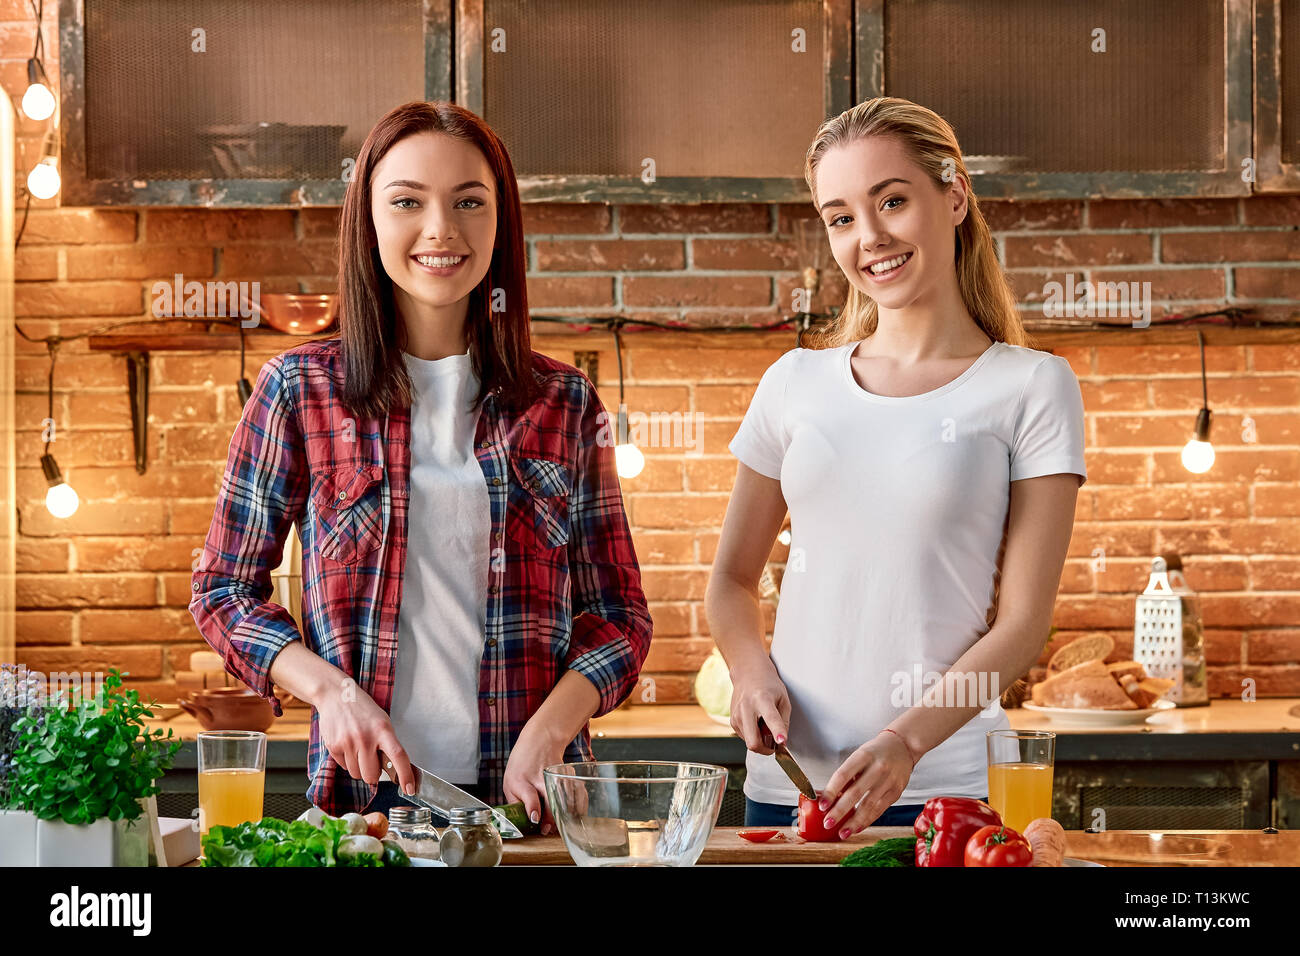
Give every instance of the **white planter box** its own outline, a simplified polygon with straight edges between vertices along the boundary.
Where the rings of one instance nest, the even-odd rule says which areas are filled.
[[[37,865],[36,834],[37,817],[29,811],[15,810],[0,810],[0,867],[31,867]]]
[[[142,817],[135,821],[100,819],[91,824],[69,824],[62,821],[36,820],[36,850],[38,865],[44,867],[76,866],[83,867],[146,866],[148,861],[149,825],[147,817]]]

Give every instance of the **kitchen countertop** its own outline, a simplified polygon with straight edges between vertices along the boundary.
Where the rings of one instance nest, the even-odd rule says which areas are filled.
[[[1214,700],[1207,706],[1179,708],[1152,716],[1143,724],[1098,728],[1085,728],[1056,724],[1020,707],[1006,711],[1012,728],[1053,730],[1058,734],[1056,760],[1223,760],[1300,759],[1300,698],[1262,698],[1252,702],[1229,699]],[[730,764],[743,763],[746,750],[729,726],[717,723],[695,704],[625,707],[589,722],[597,759],[668,759]],[[290,760],[305,761],[305,744],[309,730],[310,711],[306,708],[290,708],[268,729],[268,764],[274,751],[281,766],[291,766]],[[151,727],[171,727],[184,740],[192,742],[201,728],[196,719],[175,708],[148,722]]]
[[[1206,830],[1131,830],[1096,833],[1066,830],[1066,857],[1120,867],[1167,866],[1212,867],[1300,865],[1300,831],[1282,830],[1277,832]],[[835,864],[850,852],[881,839],[912,836],[911,827],[871,827],[840,843],[807,843],[792,837],[785,843],[751,844],[737,836],[737,827],[716,827],[697,865]],[[503,865],[572,865],[572,860],[558,834],[504,841]]]

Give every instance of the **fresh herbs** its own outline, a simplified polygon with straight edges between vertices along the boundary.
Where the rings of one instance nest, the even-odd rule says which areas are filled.
[[[149,731],[143,721],[154,713],[140,701],[138,691],[122,689],[121,671],[114,669],[105,678],[100,695],[74,694],[68,704],[48,705],[39,717],[24,714],[13,726],[19,734],[8,779],[13,803],[45,820],[62,820],[70,824],[89,824],[101,818],[135,820],[145,812],[138,801],[160,791],[155,782],[169,769],[182,745],[170,729]]]
[[[22,665],[7,663],[0,663],[0,810],[24,810],[12,793],[11,780],[14,753],[21,735],[16,723],[24,716],[30,716],[39,728],[43,727],[44,690],[37,678]]]
[[[410,866],[409,860],[399,847],[384,846],[381,854],[351,851],[347,842],[350,838],[348,821],[327,816],[317,826],[305,820],[285,821],[269,817],[255,822],[251,821],[235,826],[213,826],[202,840],[205,867],[255,867]],[[373,837],[364,837],[378,843]]]
[[[916,841],[915,837],[901,837],[880,840],[873,844],[854,851],[840,861],[840,866],[879,867],[915,867],[915,851]]]

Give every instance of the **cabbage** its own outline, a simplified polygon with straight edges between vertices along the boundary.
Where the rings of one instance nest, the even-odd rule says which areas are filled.
[[[716,647],[703,664],[694,681],[694,691],[696,699],[707,713],[720,717],[730,717],[730,704],[733,688],[726,662]]]

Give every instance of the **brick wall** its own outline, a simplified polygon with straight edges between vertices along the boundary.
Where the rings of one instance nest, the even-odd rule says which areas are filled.
[[[1116,659],[1130,652],[1134,595],[1144,587],[1151,555],[1171,547],[1183,553],[1189,583],[1202,594],[1213,695],[1236,696],[1249,676],[1261,695],[1300,695],[1300,345],[1207,347],[1217,462],[1209,474],[1191,477],[1177,461],[1200,404],[1199,351],[1192,346],[1059,348],[1080,378],[1087,416],[1089,482],[1082,490],[1056,612],[1057,642],[1100,629],[1117,638]],[[52,450],[83,500],[73,519],[58,522],[46,513],[40,463],[47,366],[44,347],[18,337],[16,365],[18,537],[17,632],[19,659],[42,671],[128,669],[136,686],[169,700],[173,676],[203,644],[187,610],[192,555],[207,531],[232,429],[239,418],[237,353],[158,353],[151,362],[148,474],[134,469],[124,361],[69,341],[59,351],[54,414],[59,430]],[[769,322],[779,317],[798,278],[790,221],[812,213],[802,205],[622,206],[556,204],[525,207],[532,306],[536,312],[677,319],[704,325]],[[34,203],[17,256],[17,320],[27,335],[71,334],[147,313],[151,282],[172,277],[259,280],[264,291],[332,291],[336,210],[101,210],[57,207],[57,200]],[[1151,281],[1155,315],[1241,304],[1271,319],[1292,317],[1300,297],[1300,196],[1238,200],[986,203],[1001,254],[1031,319],[1045,283],[1071,272],[1096,280]],[[658,704],[689,701],[694,672],[712,647],[702,601],[736,464],[726,449],[763,370],[794,342],[765,337],[761,344],[703,348],[685,334],[669,340],[624,335],[628,403],[632,411],[698,413],[703,424],[699,452],[646,447],[646,469],[623,485],[657,631],[646,669]],[[32,32],[17,2],[0,2],[0,83],[20,97]],[[600,390],[607,407],[617,405],[617,366],[606,336],[599,336]],[[545,350],[566,362],[592,338],[548,336]],[[843,301],[842,276],[814,304],[815,311]],[[20,142],[39,142],[40,125],[21,120]],[[251,381],[269,354],[249,353],[246,374]],[[771,557],[778,572],[786,550],[777,544]],[[34,159],[19,152],[20,176]]]

